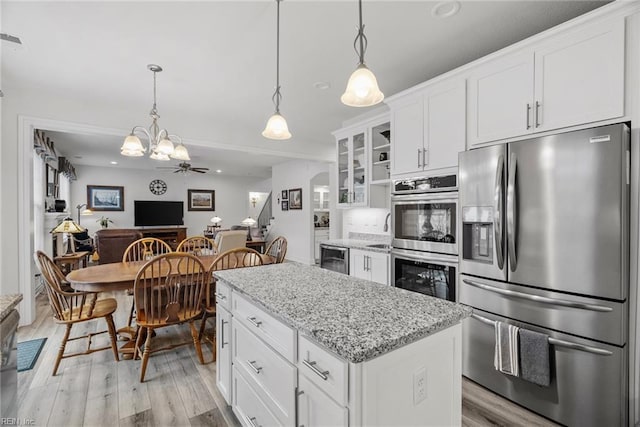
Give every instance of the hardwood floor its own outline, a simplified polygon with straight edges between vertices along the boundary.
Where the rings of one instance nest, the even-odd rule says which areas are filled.
[[[40,295],[37,299],[37,319],[32,325],[18,329],[19,342],[47,336],[47,342],[33,370],[18,373],[18,419],[34,420],[31,425],[44,426],[239,426],[238,421],[219,393],[215,384],[216,370],[214,362],[200,366],[192,344],[168,351],[157,353],[150,358],[144,383],[139,382],[140,362],[128,360],[115,361],[111,352],[107,351],[62,360],[57,376],[50,375],[64,329],[53,322],[46,296]],[[463,394],[462,425],[470,427],[499,426],[550,426],[554,424],[502,398],[463,378]],[[188,325],[158,331],[154,343],[190,341]],[[117,327],[125,325],[131,301],[122,291],[102,297],[115,297],[119,303],[114,319]],[[101,320],[74,326],[72,336],[107,328]],[[94,345],[105,345],[108,340],[107,333],[94,338]],[[67,352],[86,345],[82,339],[69,344]],[[203,345],[206,360],[211,361],[211,346]]]

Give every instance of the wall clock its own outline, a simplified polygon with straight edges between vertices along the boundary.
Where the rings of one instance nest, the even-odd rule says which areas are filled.
[[[150,182],[149,187],[150,190],[153,194],[157,195],[161,195],[165,193],[167,189],[167,185],[164,181],[159,179],[155,179]]]

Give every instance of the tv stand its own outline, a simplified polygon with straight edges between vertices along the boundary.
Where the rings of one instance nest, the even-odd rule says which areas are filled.
[[[186,239],[187,235],[187,227],[162,227],[158,228],[137,228],[142,233],[144,238],[153,237],[162,240],[168,244],[175,251],[179,243]]]

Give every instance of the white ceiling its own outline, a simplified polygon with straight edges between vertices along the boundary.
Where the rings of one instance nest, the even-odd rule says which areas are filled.
[[[145,68],[148,63],[160,64],[165,70],[158,75],[158,95],[159,125],[185,138],[194,164],[238,175],[270,176],[270,167],[289,158],[331,159],[334,143],[330,132],[339,128],[343,122],[369,110],[343,106],[338,100],[358,60],[352,47],[357,25],[357,1],[287,0],[281,3],[281,112],[286,118],[294,138],[283,142],[268,141],[259,134],[274,109],[271,98],[275,84],[275,1],[178,1],[136,2],[2,1],[2,32],[20,37],[23,45],[17,49],[2,42],[2,88],[7,102],[23,93],[36,92],[64,99],[57,114],[69,122],[79,122],[79,115],[69,106],[100,107],[99,117],[93,117],[93,126],[122,129],[123,136],[135,125],[150,125],[148,114],[152,103],[152,73]],[[447,19],[434,18],[430,13],[436,1],[370,1],[363,3],[363,18],[369,45],[365,61],[375,73],[382,91],[388,96],[605,4],[599,1],[462,1],[459,13]],[[122,137],[50,134],[58,151],[69,156],[74,164],[106,164],[117,159],[119,167],[154,168],[158,161],[130,162],[118,153]],[[315,82],[329,82],[330,88],[322,91],[314,87]]]

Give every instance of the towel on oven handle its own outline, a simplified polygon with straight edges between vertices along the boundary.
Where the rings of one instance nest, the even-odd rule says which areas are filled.
[[[495,324],[495,336],[494,365],[495,369],[505,374],[519,377],[519,354],[518,333],[521,328],[498,321]]]
[[[520,376],[522,379],[545,387],[550,385],[550,357],[549,350],[548,335],[526,329],[520,329],[519,334],[520,368]]]

